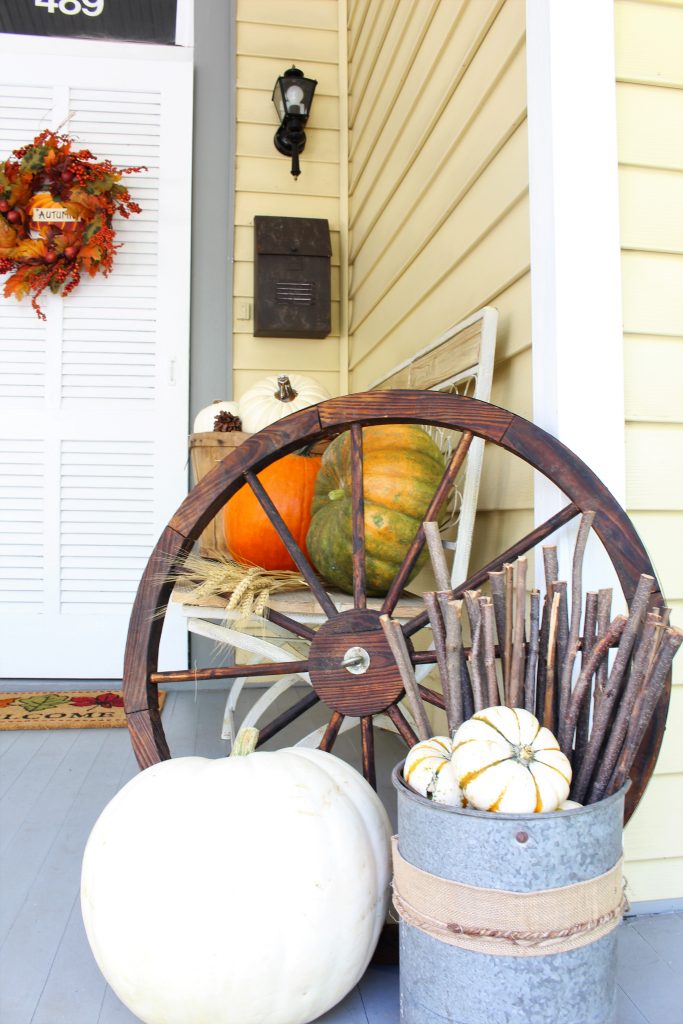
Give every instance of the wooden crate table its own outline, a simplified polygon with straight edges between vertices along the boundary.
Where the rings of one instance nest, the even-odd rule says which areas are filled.
[[[305,654],[300,647],[308,643],[265,617],[251,616],[248,630],[231,628],[230,623],[239,619],[239,611],[227,609],[227,597],[222,605],[215,597],[192,599],[189,589],[177,583],[170,600],[179,606],[190,632],[233,647],[247,659],[245,665],[266,660],[299,662]],[[233,681],[226,704],[221,734],[222,739],[232,742],[240,727],[256,726],[261,717],[280,695],[293,686],[302,683],[311,686],[308,672],[292,672],[271,683],[236,729],[235,721],[237,703],[248,677],[237,677]],[[309,589],[303,589],[273,594],[268,603],[269,608],[284,613],[298,622],[314,627],[325,621],[327,617]],[[392,616],[403,623],[418,614],[424,606],[421,598],[404,591]],[[353,597],[331,588],[328,592],[339,613],[353,608]],[[325,731],[322,726],[299,741],[299,745],[316,747]],[[395,732],[395,726],[387,716],[381,715],[375,720],[377,726]],[[345,718],[340,730],[344,732],[358,724],[359,719],[350,716]],[[380,610],[382,598],[367,598],[367,608]],[[403,705],[403,712],[414,728],[411,712]]]

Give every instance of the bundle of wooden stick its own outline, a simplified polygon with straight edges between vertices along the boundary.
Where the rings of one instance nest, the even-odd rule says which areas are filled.
[[[527,709],[555,734],[573,769],[572,799],[590,804],[615,792],[625,783],[664,687],[674,655],[683,641],[683,631],[669,625],[669,609],[654,603],[655,579],[641,575],[627,615],[611,616],[612,592],[610,587],[582,596],[582,563],[594,516],[591,511],[582,516],[574,551],[571,586],[560,580],[556,547],[543,547],[545,594],[533,589],[527,596],[527,560],[523,557],[489,575],[490,597],[478,591],[465,592],[463,601],[454,599],[437,523],[422,524],[438,589],[424,594],[442,686],[450,734],[476,711],[499,704]],[[390,621],[382,623],[395,653],[421,738],[431,733],[399,625]],[[468,621],[469,645],[463,640],[465,615]]]

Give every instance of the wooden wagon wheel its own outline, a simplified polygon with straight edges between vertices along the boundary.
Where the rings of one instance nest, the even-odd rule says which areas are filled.
[[[385,422],[428,424],[461,431],[463,436],[433,497],[426,519],[435,518],[456,476],[473,435],[506,449],[545,475],[569,498],[567,506],[471,575],[454,590],[455,597],[482,584],[491,572],[526,552],[583,511],[595,511],[594,528],[614,566],[626,599],[630,603],[641,572],[656,575],[630,519],[599,479],[574,453],[534,424],[499,407],[470,398],[422,391],[392,391],[366,393],[334,399],[294,414],[253,435],[195,486],[164,530],[150,558],[140,584],[132,612],[125,657],[123,692],[130,737],[141,768],[171,757],[158,711],[158,684],[171,681],[309,672],[313,689],[261,730],[260,741],[264,742],[321,700],[332,710],[320,747],[330,750],[345,716],[360,717],[364,774],[374,783],[373,715],[387,714],[408,745],[418,739],[398,705],[404,691],[376,612],[366,607],[362,492],[362,427]],[[163,620],[172,589],[171,576],[179,567],[206,525],[245,482],[249,484],[309,585],[327,618],[317,632],[280,612],[268,611],[273,622],[312,642],[307,660],[159,673],[157,659]],[[346,429],[351,431],[353,519],[353,608],[339,613],[324,585],[317,577],[257,478],[259,471],[288,453]],[[652,773],[663,734],[670,689],[668,684],[635,761],[627,804],[627,818],[634,811]],[[382,612],[392,613],[424,543],[421,526],[383,602]],[[426,609],[403,625],[407,641],[429,622]],[[411,651],[414,665],[436,660],[433,652]],[[359,674],[349,671],[349,662],[368,656],[368,663]],[[442,708],[441,695],[422,687],[424,698]],[[353,647],[367,654],[348,655]],[[653,600],[663,603],[659,590]]]

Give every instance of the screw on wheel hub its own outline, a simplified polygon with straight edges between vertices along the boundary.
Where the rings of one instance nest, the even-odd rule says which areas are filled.
[[[379,612],[367,609],[353,609],[342,613],[322,625],[312,642],[309,657],[309,667],[311,682],[317,694],[332,709],[345,715],[360,716],[378,714],[400,699],[403,693],[403,686],[394,658],[379,621]]]
[[[355,646],[350,648],[346,653],[342,661],[342,665],[352,674],[364,674],[368,669],[370,665],[370,656],[364,648]]]

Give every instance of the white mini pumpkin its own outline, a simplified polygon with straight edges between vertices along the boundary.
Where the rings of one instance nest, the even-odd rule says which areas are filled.
[[[210,405],[200,410],[196,416],[193,425],[193,433],[209,432],[213,432],[215,417],[222,411],[234,416],[240,416],[238,403],[232,401],[216,400]]]
[[[380,800],[363,778],[342,760],[321,751],[298,748],[212,760],[196,757],[170,759],[141,772],[112,799],[93,828],[83,858],[81,904],[88,940],[101,971],[122,1002],[146,1024],[302,1024],[318,1017],[344,997],[364,974],[385,919],[390,878],[389,821]]]
[[[412,789],[436,803],[462,807],[462,794],[451,763],[452,743],[450,737],[436,736],[420,742],[411,748],[404,763],[403,774],[405,780]]]
[[[453,765],[456,777],[468,804],[480,810],[520,813],[553,811],[568,797],[571,779],[571,766],[551,731],[541,726],[533,714],[521,708],[491,707],[478,712],[458,728],[453,740]]]
[[[288,375],[270,376],[259,381],[245,392],[240,399],[240,413],[244,432],[254,433],[290,414],[325,400],[331,397],[325,388],[312,378],[302,375],[293,373]]]

